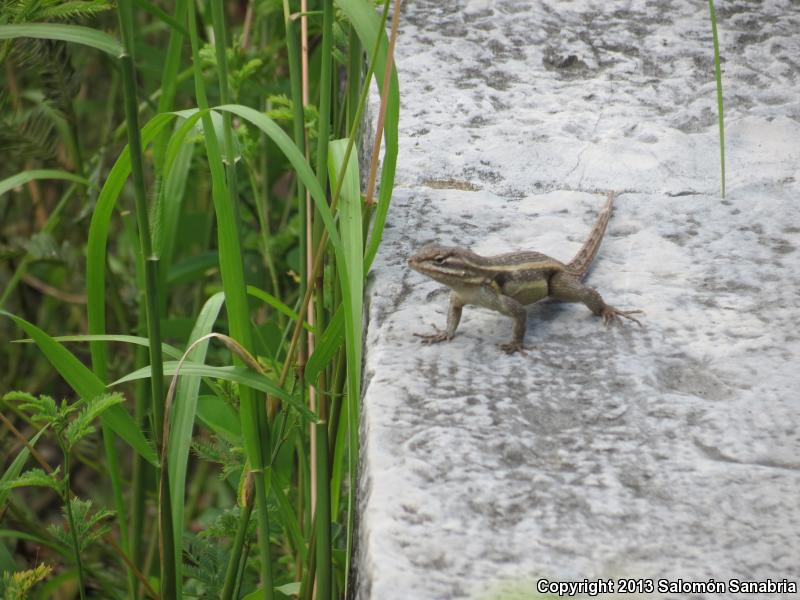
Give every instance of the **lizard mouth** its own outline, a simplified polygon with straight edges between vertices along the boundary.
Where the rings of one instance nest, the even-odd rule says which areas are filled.
[[[429,277],[433,277],[437,270],[431,268],[425,261],[417,260],[410,258],[407,263],[409,268],[414,271]]]
[[[409,259],[408,264],[409,268],[414,271],[437,281],[444,282],[443,275],[440,271],[432,267],[430,264],[423,260],[417,260]]]

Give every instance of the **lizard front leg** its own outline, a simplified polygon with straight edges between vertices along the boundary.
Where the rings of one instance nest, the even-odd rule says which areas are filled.
[[[436,328],[436,333],[432,334],[423,334],[415,333],[414,335],[421,338],[425,344],[437,343],[451,340],[454,336],[462,315],[462,311],[464,304],[453,291],[450,296],[447,318],[446,330],[442,331]]]
[[[520,303],[508,296],[502,295],[498,295],[500,306],[499,311],[504,314],[510,317],[514,320],[513,334],[511,342],[499,345],[499,348],[508,354],[513,354],[517,352],[525,354],[523,343],[526,326],[527,314],[525,307]]]
[[[525,354],[523,343],[526,326],[527,314],[525,306],[513,298],[502,293],[502,289],[493,281],[491,285],[483,285],[476,299],[476,304],[492,309],[513,319],[514,323],[512,341],[497,346],[509,355],[518,352]]]
[[[619,322],[621,317],[631,320],[641,326],[641,322],[632,315],[644,312],[640,310],[622,311],[605,303],[601,296],[596,290],[581,283],[579,279],[569,273],[559,272],[551,277],[549,283],[549,296],[555,299],[570,302],[580,302],[585,304],[595,315],[603,318],[604,324],[609,325],[614,321]]]

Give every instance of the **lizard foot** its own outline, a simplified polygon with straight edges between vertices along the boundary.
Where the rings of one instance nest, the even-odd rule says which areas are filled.
[[[422,343],[428,345],[450,340],[454,337],[445,331],[443,331],[435,327],[436,333],[432,334],[426,334],[414,333],[413,335],[422,339]]]
[[[606,326],[610,326],[614,322],[621,323],[621,317],[631,320],[641,327],[643,327],[640,321],[631,315],[644,313],[642,310],[623,311],[607,305],[602,310],[601,315]]]
[[[513,341],[508,343],[498,345],[498,348],[505,352],[507,354],[512,355],[517,352],[523,355],[527,355],[527,354],[522,343]]]

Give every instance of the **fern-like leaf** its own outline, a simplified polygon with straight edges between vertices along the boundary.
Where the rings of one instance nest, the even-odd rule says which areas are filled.
[[[56,20],[60,21],[73,20],[89,17],[114,8],[113,4],[105,0],[5,0],[0,3],[0,11],[9,23],[29,23]]]
[[[9,490],[24,487],[44,487],[52,489],[60,495],[63,493],[63,481],[59,476],[60,468],[57,468],[51,475],[42,470],[37,468],[26,471],[10,481],[3,482],[0,486],[0,490]]]
[[[42,20],[72,20],[90,17],[100,13],[114,8],[113,4],[104,0],[73,0],[64,2],[59,0],[50,0],[42,3],[44,4],[37,16]]]
[[[88,500],[82,500],[78,498],[71,498],[70,503],[73,513],[80,553],[82,553],[98,540],[110,531],[109,527],[103,522],[115,516],[115,512],[103,509],[92,512],[92,502]],[[65,516],[64,524],[53,524],[47,527],[49,532],[64,546],[71,547],[72,541],[66,516],[66,506],[61,509]]]
[[[83,438],[95,431],[93,423],[103,412],[115,405],[123,402],[124,398],[121,393],[113,393],[96,397],[86,402],[79,413],[65,428],[63,434],[67,451],[69,451]]]
[[[194,596],[201,600],[214,600],[221,596],[228,553],[218,541],[205,540],[195,536],[188,536],[184,549],[184,574],[191,579],[188,585]]]
[[[219,464],[222,470],[220,476],[221,480],[227,478],[231,473],[242,469],[244,462],[244,456],[243,449],[239,447],[234,447],[221,438],[214,436],[211,441],[200,440],[192,443],[192,448],[197,456],[205,461],[212,462]]]
[[[38,110],[34,110],[26,113],[8,113],[0,115],[0,145],[3,149],[6,156],[13,157],[16,164],[20,165],[29,160],[46,161],[55,157],[58,141],[58,137],[53,120],[43,112]],[[16,172],[20,169],[15,167],[11,172]]]
[[[30,414],[32,419],[35,423],[44,423],[51,424],[57,421],[59,414],[58,406],[53,398],[46,395],[42,395],[37,397],[25,392],[17,391],[12,391],[3,396],[3,402],[15,401],[20,403],[19,409]]]

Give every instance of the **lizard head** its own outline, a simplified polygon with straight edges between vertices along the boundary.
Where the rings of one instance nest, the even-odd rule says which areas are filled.
[[[425,246],[412,255],[408,260],[408,266],[412,269],[437,281],[448,285],[462,281],[468,271],[468,259],[471,252],[461,248],[433,244]]]

